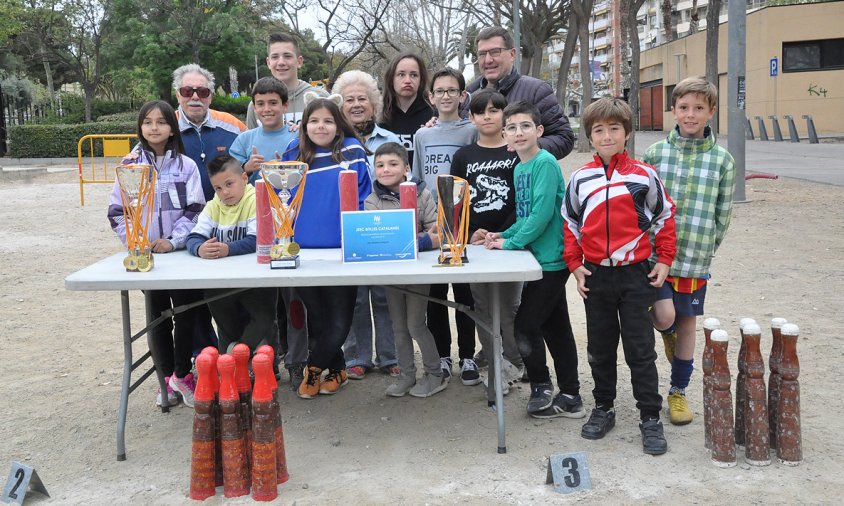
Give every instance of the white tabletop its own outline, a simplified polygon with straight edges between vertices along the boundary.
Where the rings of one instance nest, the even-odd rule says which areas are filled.
[[[65,280],[67,290],[84,291],[162,289],[192,289],[258,287],[417,284],[528,281],[541,278],[541,268],[529,251],[487,250],[481,246],[469,246],[466,251],[470,262],[460,267],[435,267],[438,251],[421,252],[416,262],[398,262],[342,264],[340,249],[305,249],[300,252],[301,266],[296,269],[271,269],[268,264],[258,264],[254,254],[207,260],[189,255],[186,251],[164,254],[155,254],[154,267],[149,273],[127,272],[122,263],[127,254],[123,252],[110,256],[68,276]]]

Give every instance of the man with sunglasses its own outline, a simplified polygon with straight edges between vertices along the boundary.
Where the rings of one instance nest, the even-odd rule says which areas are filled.
[[[472,93],[482,88],[490,88],[499,92],[507,98],[508,103],[524,100],[536,107],[541,112],[541,123],[545,131],[539,141],[540,147],[548,151],[558,159],[563,158],[571,152],[574,144],[574,135],[567,119],[549,84],[533,77],[521,75],[515,67],[516,48],[511,34],[503,27],[488,27],[481,30],[475,38],[477,62],[482,75],[468,86],[467,91]]]
[[[173,85],[176,91],[179,104],[177,115],[179,119],[179,126],[186,154],[198,165],[206,201],[213,199],[214,191],[206,167],[215,157],[227,153],[232,143],[239,133],[246,130],[245,124],[232,115],[227,113],[210,109],[214,84],[214,77],[212,73],[196,64],[187,64],[176,69],[173,73]]]

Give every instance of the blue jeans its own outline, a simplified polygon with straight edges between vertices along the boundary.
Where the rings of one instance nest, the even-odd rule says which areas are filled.
[[[358,286],[353,320],[351,329],[343,347],[347,367],[362,366],[368,369],[375,367],[383,368],[397,364],[395,340],[384,287],[380,286]],[[373,315],[375,323],[375,341],[376,355],[374,365],[372,360],[373,350]]]

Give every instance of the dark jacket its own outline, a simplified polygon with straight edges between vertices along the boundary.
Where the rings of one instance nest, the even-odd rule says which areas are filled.
[[[564,113],[550,85],[544,81],[528,76],[522,76],[514,67],[510,74],[496,84],[495,89],[504,95],[509,103],[521,100],[526,101],[536,106],[540,113],[544,132],[539,141],[540,147],[548,151],[558,159],[563,158],[572,151],[574,144],[574,134]],[[473,81],[466,89],[471,93],[487,86],[488,82],[483,76]],[[468,107],[468,100],[464,106]]]

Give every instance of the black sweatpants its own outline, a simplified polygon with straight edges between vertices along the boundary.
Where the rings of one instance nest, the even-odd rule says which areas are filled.
[[[574,396],[579,394],[578,363],[577,352],[567,306],[565,285],[570,273],[567,269],[557,271],[543,271],[541,279],[527,282],[522,291],[521,302],[515,318],[515,338],[532,384],[550,382],[550,374],[546,362],[546,345],[554,363],[558,385],[561,392]]]
[[[633,395],[643,420],[652,417],[658,418],[662,405],[662,398],[659,392],[654,333],[648,310],[655,300],[656,289],[651,286],[647,276],[651,268],[647,261],[624,266],[608,267],[587,263],[583,265],[593,274],[586,278],[586,286],[589,290],[585,304],[588,342],[587,350],[594,383],[593,395],[597,406],[613,406],[616,395],[617,371],[617,350],[620,336],[626,362],[630,369]]]
[[[251,289],[211,302],[208,305],[218,327],[218,348],[221,354],[226,353],[230,345],[234,342],[241,342],[247,345],[252,353],[263,343],[270,345],[277,354],[279,346],[276,313],[278,289],[274,288],[251,288]],[[227,289],[210,289],[205,291],[207,296],[213,296],[230,290]]]
[[[197,307],[165,319],[151,331],[151,337],[155,342],[160,355],[157,360],[165,377],[175,373],[177,377],[184,378],[191,370],[191,358],[196,339],[195,328],[197,321]],[[150,290],[146,292],[149,297],[149,305],[147,309],[154,318],[159,317],[163,311],[200,300],[202,296],[202,292],[198,290]]]
[[[345,361],[342,347],[349,333],[353,318],[358,286],[322,286],[320,287],[305,287],[297,288],[298,293],[303,302],[308,313],[309,337],[314,339],[314,344],[311,349],[308,364],[323,369],[340,370],[345,369]]]
[[[427,309],[427,325],[434,338],[441,357],[451,357],[451,348],[452,338],[450,328],[448,307],[434,302],[429,302]],[[471,317],[460,311],[455,311],[456,324],[458,336],[458,355],[460,359],[473,358],[475,351],[475,324]],[[466,283],[451,284],[456,302],[473,307],[473,300],[470,285]],[[447,299],[448,289],[449,284],[433,284],[430,289],[430,296],[441,299]]]

